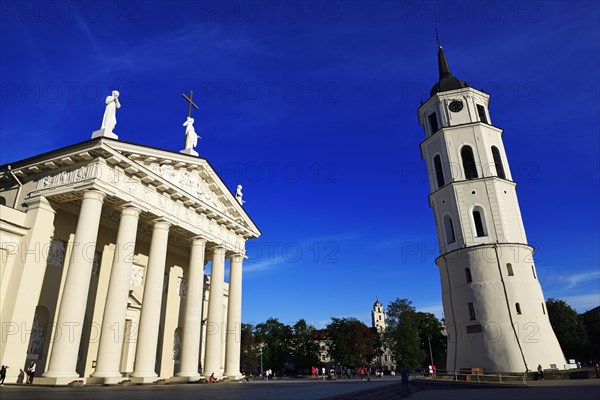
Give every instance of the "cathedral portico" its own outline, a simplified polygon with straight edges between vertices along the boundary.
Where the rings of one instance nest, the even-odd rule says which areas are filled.
[[[239,203],[204,159],[102,138],[92,140],[12,164],[12,170],[23,186],[17,186],[9,174],[1,174],[2,196],[15,206],[14,211],[3,205],[2,219],[9,218],[24,229],[15,231],[14,246],[4,245],[8,254],[2,285],[14,278],[16,289],[32,281],[32,290],[2,292],[3,344],[26,340],[23,345],[2,349],[1,362],[12,366],[11,373],[33,360],[38,364],[37,382],[61,385],[77,380],[113,384],[129,378],[140,384],[163,379],[197,380],[208,372],[204,365],[218,365],[217,375],[222,377],[226,356],[234,377],[239,377],[239,337],[229,350],[224,333],[229,322],[238,330],[241,322],[241,260],[244,256],[245,241],[260,234]],[[47,247],[47,254],[36,262],[32,256],[23,260],[26,265],[19,267],[20,257],[15,257],[34,239]],[[225,256],[240,255],[232,265],[230,283],[224,281]],[[205,260],[211,260],[211,279],[208,287],[204,273]],[[202,323],[211,313],[207,310],[214,310],[205,328]],[[20,269],[32,272],[24,277]],[[226,298],[232,294],[234,302]]]

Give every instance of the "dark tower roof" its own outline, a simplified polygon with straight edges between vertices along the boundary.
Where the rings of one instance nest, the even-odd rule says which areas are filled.
[[[438,48],[438,60],[439,76],[439,80],[432,88],[430,92],[430,97],[439,92],[449,91],[462,88],[469,87],[468,83],[453,76],[450,71],[449,65],[444,52],[441,45]]]

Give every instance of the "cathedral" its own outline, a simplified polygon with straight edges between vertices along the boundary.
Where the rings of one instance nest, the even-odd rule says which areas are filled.
[[[443,308],[447,326],[448,342],[447,368],[450,372],[468,368],[482,368],[486,371],[522,372],[536,369],[539,364],[545,369],[564,368],[565,359],[549,321],[544,298],[533,260],[533,248],[528,244],[516,194],[516,184],[513,180],[502,140],[503,130],[493,125],[488,107],[490,96],[482,91],[472,88],[464,81],[452,75],[444,50],[439,45],[438,54],[439,80],[431,89],[430,98],[418,108],[419,123],[425,130],[425,140],[420,144],[422,158],[426,161],[430,187],[429,204],[433,211],[441,255],[436,260],[441,276]]]
[[[89,140],[0,166],[1,335],[0,362],[9,366],[7,381],[15,381],[20,368],[36,363],[36,384],[67,385],[75,381],[90,383],[115,384],[128,379],[135,383],[152,383],[160,380],[195,381],[211,376],[239,379],[242,290],[242,270],[246,240],[258,237],[261,233],[242,206],[241,191],[234,196],[206,159],[198,157],[194,149],[197,139],[189,113],[186,129],[186,148],[179,153],[121,141],[113,131],[118,100],[118,91],[108,98],[102,126]],[[209,263],[211,275],[205,275],[205,268]],[[229,271],[229,281],[225,282],[226,267]]]

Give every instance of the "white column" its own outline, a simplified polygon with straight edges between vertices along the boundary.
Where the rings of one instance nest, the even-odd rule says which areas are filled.
[[[170,223],[158,218],[154,223],[149,255],[149,259],[144,284],[144,291],[135,359],[134,370],[131,376],[137,381],[143,382],[152,382],[157,376],[155,369],[156,357],[160,320],[160,313],[162,302],[163,285]]]
[[[103,201],[105,194],[95,189],[85,192],[82,202],[75,235],[75,240],[60,305],[57,321],[55,341],[49,362],[48,371],[42,376],[50,378],[56,378],[57,383],[69,383],[70,380],[79,378],[76,367],[88,295],[94,255]]]
[[[230,257],[230,271],[229,292],[227,318],[226,343],[225,376],[231,379],[238,379],[242,377],[240,369],[241,322],[242,292],[242,262],[243,256],[240,254],[235,254]]]
[[[203,370],[203,375],[208,378],[213,372],[216,377],[221,377],[222,350],[223,344],[222,338],[223,320],[223,301],[224,279],[224,266],[225,248],[221,246],[216,246],[213,250],[213,256],[212,260],[208,311],[207,326],[205,362]]]
[[[119,370],[125,330],[125,323],[131,274],[140,209],[128,204],[123,207],[117,235],[108,291],[103,315],[96,367],[91,377],[96,378],[116,378],[116,382],[105,380],[105,383],[116,383],[123,378]]]
[[[204,256],[206,240],[196,236],[192,241],[190,261],[188,269],[188,274],[186,304],[183,329],[183,333],[181,353],[181,367],[180,371],[177,375],[180,377],[186,377],[190,380],[196,380],[200,378],[199,370],[200,337],[201,327],[204,267]]]

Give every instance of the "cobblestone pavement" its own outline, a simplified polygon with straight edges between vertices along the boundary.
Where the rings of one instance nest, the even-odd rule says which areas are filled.
[[[107,387],[89,386],[80,388],[7,385],[0,388],[0,399],[5,400],[58,400],[71,399],[94,400],[151,400],[166,399],[189,400],[193,399],[212,400],[307,400],[315,399],[364,400],[376,399],[381,400],[399,399],[398,380],[392,378],[367,382],[353,381],[315,381],[305,380],[255,381],[248,383],[192,384],[153,385],[118,387]],[[600,380],[586,380],[584,381],[561,381],[529,382],[528,386],[518,387],[507,385],[482,385],[476,384],[464,386],[418,384],[414,385],[411,400],[465,400],[476,399],[495,400],[499,399],[530,400],[556,400],[575,399],[600,400]]]
[[[447,400],[478,400],[482,399],[489,400],[558,400],[575,399],[600,400],[600,380],[595,379],[577,381],[571,380],[567,380],[536,382],[528,382],[526,386],[522,387],[495,385],[491,386],[474,384],[468,387],[461,387],[453,388],[449,386],[442,386],[438,387],[425,385],[418,385],[419,390],[411,396],[411,400],[438,400],[442,399]]]
[[[193,399],[212,400],[305,400],[318,399],[372,389],[380,388],[395,382],[395,380],[384,380],[365,382],[355,380],[349,381],[336,381],[282,380],[280,381],[254,381],[247,383],[189,384],[116,387],[96,387],[88,386],[80,388],[60,387],[47,387],[6,385],[0,388],[0,399],[5,400],[59,400],[70,399],[93,400],[151,400],[166,399],[189,400]]]

